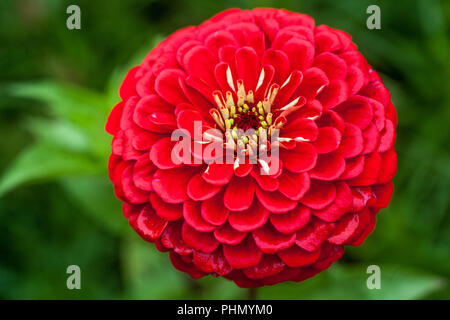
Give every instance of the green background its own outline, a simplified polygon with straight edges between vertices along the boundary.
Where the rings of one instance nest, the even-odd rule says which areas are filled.
[[[349,32],[367,59],[380,73],[391,94],[399,116],[397,147],[399,160],[393,200],[389,208],[379,214],[375,231],[361,247],[348,247],[344,258],[325,272],[300,284],[286,283],[259,289],[256,298],[293,299],[450,299],[450,218],[449,211],[450,177],[449,131],[450,121],[450,48],[449,39],[450,1],[306,1],[298,0],[274,1],[144,0],[115,1],[1,0],[0,6],[0,299],[164,299],[245,298],[248,293],[226,280],[209,277],[195,281],[171,268],[167,254],[161,254],[137,236],[122,216],[120,204],[114,197],[106,168],[111,138],[103,131],[108,112],[118,100],[118,87],[126,71],[141,60],[148,50],[164,37],[181,27],[196,24],[229,7],[253,8],[258,6],[281,7],[313,16],[318,24],[326,24]],[[81,7],[82,30],[68,30],[66,9],[72,3]],[[381,290],[370,290],[366,288],[367,267],[373,263],[381,267]],[[68,290],[66,269],[71,263],[81,267],[81,290]],[[368,30],[366,9],[372,3],[381,7],[381,30]]]

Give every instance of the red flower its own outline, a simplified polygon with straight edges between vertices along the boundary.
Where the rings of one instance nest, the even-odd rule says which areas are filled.
[[[357,50],[348,34],[323,25],[316,27],[313,19],[307,15],[272,9],[239,10],[233,9],[219,14],[197,27],[189,27],[176,32],[152,50],[140,65],[130,70],[120,89],[121,102],[116,105],[109,116],[106,129],[113,137],[109,171],[116,194],[123,202],[124,215],[139,235],[162,251],[168,251],[174,267],[196,278],[209,274],[227,277],[242,287],[254,287],[288,281],[302,281],[327,268],[344,254],[344,245],[360,245],[373,230],[377,212],[388,205],[393,191],[392,180],[396,170],[396,154],[394,149],[396,113],[388,91],[377,74]],[[279,155],[270,161],[255,160],[259,147],[268,148],[270,155],[273,147],[279,147]],[[177,140],[170,138],[176,129],[193,138],[186,151]],[[233,163],[220,164],[210,161],[220,159],[217,150],[231,151]],[[236,128],[255,130],[244,136],[235,136]],[[208,144],[219,148],[213,153],[206,153]],[[268,171],[276,161],[279,169]],[[202,123],[199,129],[194,126],[195,121]]]

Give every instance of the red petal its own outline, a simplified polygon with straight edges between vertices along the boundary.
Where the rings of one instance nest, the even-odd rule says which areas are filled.
[[[201,215],[201,202],[197,202],[189,200],[184,203],[183,208],[183,215],[186,222],[193,228],[200,232],[208,232],[214,230],[215,226],[210,224],[203,219]]]
[[[158,94],[165,100],[171,104],[176,105],[182,102],[186,102],[186,98],[181,89],[179,85],[179,78],[183,78],[186,76],[184,72],[178,69],[166,69],[161,72],[155,79],[155,89]]]
[[[152,193],[150,196],[150,201],[153,208],[156,212],[157,215],[166,220],[171,221],[177,220],[181,218],[183,215],[183,205],[179,204],[170,204],[166,203],[159,198],[156,194]]]
[[[345,122],[349,122],[356,125],[362,129],[367,127],[371,121],[373,117],[372,108],[367,98],[360,96],[352,96],[342,103],[333,109],[343,118]]]
[[[319,130],[314,120],[303,118],[299,118],[295,120],[287,122],[286,126],[284,127],[282,132],[284,137],[293,138],[291,139],[300,138],[305,139],[309,141],[313,141],[316,140],[319,133]]]
[[[339,245],[343,244],[353,235],[359,224],[359,218],[358,214],[354,213],[348,213],[341,219],[339,221],[336,225],[335,229],[333,233],[327,240],[328,242]]]
[[[256,195],[258,199],[263,205],[266,208],[270,211],[274,213],[284,213],[289,211],[295,208],[298,202],[285,197],[281,193],[276,191],[272,192],[267,192],[257,188],[256,191]]]
[[[242,241],[248,233],[238,231],[233,228],[227,223],[222,226],[214,231],[214,236],[215,234],[216,239],[222,243],[230,245],[236,245]]]
[[[193,47],[200,45],[201,45],[201,42],[194,40],[191,40],[187,41],[179,47],[176,53],[176,58],[179,64],[179,65],[184,67],[184,62],[183,64],[184,57],[188,51],[189,52]]]
[[[215,238],[212,232],[200,232],[196,230],[191,227],[186,223],[184,223],[182,229],[182,237],[186,244],[193,248],[202,252],[208,253],[213,251],[219,246],[219,242]]]
[[[357,126],[350,123],[346,123],[345,128],[339,148],[338,153],[345,158],[351,158],[356,156],[360,154],[363,150],[364,142],[361,130]]]
[[[185,262],[181,257],[185,257],[179,255],[174,252],[170,252],[170,253],[169,257],[172,264],[177,270],[188,273],[190,275],[195,279],[199,279],[205,275],[205,273],[197,269],[193,264]]]
[[[295,69],[284,82],[280,82],[282,84],[275,100],[274,104],[278,106],[284,106],[296,98],[292,96],[299,86],[303,79],[303,73]]]
[[[360,94],[378,101],[385,106],[390,102],[390,96],[389,92],[380,80],[373,80],[366,86],[362,89],[361,88]]]
[[[309,100],[303,107],[297,110],[291,114],[291,118],[302,118],[317,119],[321,117],[323,110],[323,108],[319,100]],[[318,125],[317,121],[316,124]]]
[[[389,102],[386,107],[385,113],[385,117],[393,122],[394,126],[396,126],[398,121],[396,111],[394,105],[393,106],[392,102]]]
[[[355,232],[353,236],[348,240],[346,244],[357,246],[361,245],[369,234],[373,231],[374,228],[376,223],[376,219],[375,214],[372,214],[366,207],[366,210],[363,210],[360,214],[360,223],[357,230]],[[363,222],[361,221],[366,220]]]
[[[140,66],[135,66],[129,70],[122,83],[119,90],[119,94],[122,100],[126,100],[128,98],[132,96],[136,96],[137,95],[136,88],[136,81],[135,79],[136,73],[140,68]]]
[[[152,94],[142,98],[137,104],[133,115],[133,119],[136,124],[142,128],[155,132],[169,132],[175,128],[176,128],[176,120],[173,114],[173,106],[169,105],[162,99],[158,95]]]
[[[341,135],[340,131],[333,127],[320,127],[318,138],[313,144],[316,149],[317,153],[321,154],[322,153],[328,153],[336,150],[341,142]]]
[[[352,179],[348,180],[349,186],[367,186],[376,183],[381,166],[381,159],[380,155],[376,152],[374,152],[365,156],[365,160],[363,172],[357,177]]]
[[[328,31],[322,31],[315,34],[315,45],[316,51],[318,54],[323,52],[340,50],[341,44],[338,37],[333,33]]]
[[[381,133],[380,142],[378,151],[380,152],[384,152],[390,149],[394,145],[395,137],[395,130],[393,124],[390,120],[386,120],[385,127]]]
[[[313,99],[330,83],[325,73],[320,69],[313,67],[304,72],[303,80],[298,89],[294,94],[296,96],[304,96],[307,100]]]
[[[325,109],[330,109],[343,102],[348,98],[348,93],[349,89],[347,83],[342,80],[332,80],[328,86],[316,97],[322,104]]]
[[[131,133],[131,143],[133,148],[137,150],[144,151],[150,150],[152,146],[162,138],[166,136],[161,135],[161,134],[148,131],[135,130],[137,131]]]
[[[191,88],[192,87],[187,86],[184,80],[180,78],[178,82],[182,90],[186,97],[187,97],[188,101],[184,101],[189,103],[189,101],[194,108],[194,109],[198,111],[203,115],[204,119],[210,119],[209,111],[213,106],[203,95],[196,90]]]
[[[193,254],[193,261],[194,265],[202,271],[208,273],[215,273],[219,275],[223,276],[229,273],[233,270],[226,260],[220,247],[213,252],[211,253],[204,253],[196,251]]]
[[[257,82],[260,70],[259,65],[259,59],[254,49],[250,47],[242,47],[237,50],[235,55],[236,63],[236,67],[238,78],[239,79],[243,80],[246,91],[251,90],[255,92]]]
[[[347,73],[347,66],[345,61],[334,54],[329,52],[324,52],[326,53],[322,53],[315,57],[314,61],[313,66],[319,68],[324,71],[328,78],[328,79],[333,80],[337,79],[341,80],[345,78]]]
[[[130,224],[142,238],[148,241],[153,241],[161,235],[167,225],[168,221],[160,218],[154,211],[151,206],[146,205],[140,212],[136,219],[132,223],[130,219]]]
[[[222,199],[223,195],[221,193],[209,199],[202,202],[201,210],[201,214],[204,220],[213,225],[220,225],[224,224],[227,219],[229,214],[229,210],[223,205]]]
[[[228,82],[228,78],[227,73],[230,68],[231,72],[231,68],[228,63],[223,62],[219,62],[216,66],[214,71],[216,80],[218,83],[222,92],[226,92],[228,91],[233,92],[234,90],[233,89]],[[237,79],[233,79],[232,84],[235,85],[235,80]]]
[[[328,238],[329,234],[333,231],[334,227],[334,223],[327,223],[313,217],[307,227],[299,230],[297,233],[297,237],[295,243],[302,248],[310,252],[313,252],[320,248],[323,242]]]
[[[393,191],[393,185],[392,181],[384,184],[377,184],[373,186],[372,187],[374,196],[376,200],[374,204],[372,205],[378,208],[383,208],[387,207],[391,199]]]
[[[214,104],[214,99],[212,95],[213,92],[215,87],[211,87],[208,83],[206,83],[202,80],[196,77],[190,76],[189,76],[185,79],[185,83],[189,86],[194,89],[206,99],[210,102]],[[214,78],[215,80],[215,75]]]
[[[311,169],[315,166],[317,158],[317,154],[314,147],[311,144],[303,142],[298,142],[293,150],[285,151],[284,149],[280,150],[280,157],[283,163],[283,167],[292,172],[298,173],[299,172],[303,172]]]
[[[187,192],[187,187],[188,183],[192,176],[196,173],[197,169],[193,167],[187,167],[185,166],[183,167],[165,170],[158,169],[155,173],[153,177],[152,184],[154,190],[165,202],[172,203],[181,203],[189,199]]]
[[[334,201],[336,196],[336,188],[334,182],[328,182],[316,180],[311,180],[311,184],[310,189],[306,194],[300,201],[303,204],[311,208],[316,210],[323,209]]]
[[[179,112],[177,116],[177,122],[178,128],[186,130],[189,134],[191,139],[198,141],[203,139],[203,128],[206,123],[202,116],[200,112],[193,110],[184,110]]]
[[[292,200],[298,200],[303,197],[304,194],[309,190],[310,186],[310,179],[308,174],[303,172],[304,173],[290,173],[286,171],[278,178],[279,182],[279,186],[278,190],[285,196]]]
[[[133,169],[133,181],[136,186],[140,189],[147,191],[153,191],[152,184],[153,175],[157,168],[150,161],[148,154],[145,154],[139,158],[135,163]]]
[[[238,287],[243,288],[256,288],[261,286],[262,284],[260,280],[252,280],[250,279],[240,270],[235,269],[229,274],[225,276],[226,278],[235,282]]]
[[[258,264],[262,257],[262,252],[256,245],[254,241],[252,236],[248,235],[246,239],[239,243],[238,245],[232,246],[224,244],[223,249],[225,257],[229,264],[234,268],[240,269],[254,266]]]
[[[352,212],[357,212],[362,210],[366,207],[367,203],[371,200],[373,195],[371,187],[356,187],[352,188],[353,201],[352,206]]]
[[[250,173],[251,175],[255,180],[258,184],[261,189],[267,191],[273,191],[277,190],[279,186],[279,182],[278,179],[271,177],[273,176],[265,175],[261,175],[259,171],[255,167],[254,170]]]
[[[282,49],[286,54],[289,58],[291,65],[291,70],[298,70],[303,71],[310,67],[313,62],[314,58],[314,48],[312,44],[308,41],[303,40],[298,38],[292,38],[283,45]]]
[[[128,165],[123,171],[121,177],[121,182],[122,190],[124,195],[128,201],[134,204],[144,203],[148,201],[148,197],[149,193],[140,189],[135,186],[133,179],[132,170],[132,166]]]
[[[202,175],[203,179],[207,182],[213,185],[224,185],[228,183],[231,179],[233,175],[234,170],[233,169],[233,165],[231,164],[222,164],[213,163],[209,164],[208,168]]]
[[[364,168],[365,156],[361,155],[354,158],[352,158],[346,159],[346,168],[344,172],[339,178],[340,179],[348,179],[356,177],[361,174]]]
[[[192,253],[192,248],[186,245],[181,236],[182,223],[178,222],[168,224],[161,236],[161,242],[166,248],[173,249],[177,253],[183,255],[187,255]]]
[[[238,44],[235,39],[232,33],[229,32],[225,30],[221,30],[213,33],[208,36],[205,40],[205,44],[210,50],[214,52],[218,52],[220,48],[226,45],[228,45],[237,46]]]
[[[190,76],[194,76],[213,87],[215,87],[216,83],[214,73],[214,69],[218,61],[209,49],[203,46],[194,47],[186,53],[183,59],[183,63],[187,72]]]
[[[236,230],[243,232],[247,232],[258,228],[265,224],[267,220],[269,215],[268,210],[261,205],[258,201],[254,201],[251,207],[247,210],[240,212],[230,212],[228,220],[229,224]]]
[[[115,135],[120,128],[120,120],[122,116],[124,103],[120,101],[111,111],[111,112],[108,117],[107,122],[105,126],[105,130],[111,135]]]
[[[394,149],[390,149],[390,150],[386,152],[381,154],[381,166],[379,172],[378,178],[377,179],[377,183],[385,183],[391,181],[395,175],[397,168],[397,157],[396,153]]]
[[[260,74],[264,75],[264,76],[261,83],[259,83],[259,86],[254,93],[254,96],[256,100],[263,100],[267,92],[268,87],[272,84],[272,81],[275,71],[274,67],[270,65],[264,65],[261,70]]]
[[[255,186],[252,178],[248,176],[244,177],[245,178],[234,177],[228,185],[227,185],[223,200],[225,205],[229,210],[236,211],[242,211],[248,209],[251,205],[253,201],[255,190]]]
[[[290,69],[290,64],[288,56],[283,52],[279,50],[269,49],[265,53],[262,60],[262,65],[272,65],[276,71],[274,77],[273,82],[281,85],[286,79],[289,73]]]
[[[324,209],[318,211],[314,210],[312,212],[313,214],[322,220],[329,222],[333,222],[339,219],[347,212],[351,209],[353,201],[352,191],[345,182],[336,182],[336,197],[334,201],[331,205]]]
[[[356,94],[362,87],[364,85],[364,81],[365,81],[363,72],[358,68],[354,66],[350,66],[347,71],[347,73],[346,80],[349,86],[350,90],[349,89],[349,94],[352,95]]]
[[[300,274],[303,274],[305,268],[291,268],[287,266],[285,266],[284,270],[272,276],[262,279],[261,282],[265,285],[272,285],[284,282],[291,281],[296,281]]]
[[[258,264],[252,267],[243,269],[243,273],[249,278],[255,280],[263,279],[264,278],[275,275],[282,271],[285,267],[285,264],[275,255],[264,255]]]
[[[376,151],[379,145],[380,135],[380,134],[376,126],[372,123],[371,122],[363,132],[362,131],[364,141],[364,145],[363,154],[367,154]]]
[[[309,265],[317,261],[320,255],[321,250],[319,249],[313,252],[309,252],[303,249],[296,245],[292,245],[291,247],[285,249],[278,252],[278,255],[282,260],[287,265],[291,267],[299,267]]]
[[[345,127],[345,123],[344,121],[338,113],[332,110],[328,110],[323,112],[320,118],[318,118],[316,122],[319,127],[334,127],[342,133],[343,132]]]
[[[219,193],[222,187],[220,186],[215,186],[206,182],[202,177],[202,173],[199,173],[191,178],[187,186],[187,192],[190,198],[197,201],[207,200]]]
[[[335,153],[324,154],[319,156],[316,165],[309,173],[310,177],[315,179],[329,181],[335,180],[337,178],[344,172],[345,168],[345,162],[344,158],[339,155],[335,152]]]
[[[284,234],[277,231],[271,224],[267,223],[266,225],[252,232],[256,244],[264,253],[272,254],[280,250],[290,247],[294,242],[296,238],[296,233],[288,234]]]
[[[152,94],[156,93],[154,89],[155,80],[157,74],[152,72],[146,72],[136,83],[136,90],[139,96],[141,97],[145,97]]]
[[[270,221],[277,230],[282,233],[289,234],[302,228],[309,222],[311,210],[304,206],[298,205],[295,209],[284,214],[270,214]]]
[[[322,248],[321,253],[321,254],[318,261],[312,265],[315,270],[324,270],[328,268],[333,263],[338,260],[342,257],[344,253],[344,249],[343,246],[338,245],[334,245],[327,242],[325,242]]]
[[[373,113],[374,117],[373,122],[379,131],[382,131],[385,126],[385,119],[386,121],[385,115],[385,106],[376,100],[370,99],[371,107],[372,105]]]
[[[168,137],[160,140],[152,146],[150,153],[150,158],[153,163],[160,169],[170,169],[178,167],[182,165],[181,163],[175,163],[172,158],[172,151],[176,142],[170,140],[172,139]]]
[[[293,13],[295,14],[289,14],[285,16],[280,19],[280,25],[283,27],[294,26],[292,25],[306,27],[310,29],[314,29],[315,25],[315,23],[314,19],[309,16],[305,14]]]
[[[253,164],[249,163],[245,163],[243,164],[239,164],[239,165],[234,171],[235,175],[238,177],[244,177],[248,175],[253,169]]]

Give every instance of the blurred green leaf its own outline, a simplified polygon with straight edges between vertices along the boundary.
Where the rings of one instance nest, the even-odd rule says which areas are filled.
[[[42,144],[37,144],[31,146],[24,150],[6,170],[0,180],[0,196],[12,189],[24,183],[33,182],[54,180],[66,176],[84,174],[89,173],[93,174],[99,172],[98,166],[86,156],[75,153],[66,152],[60,149],[54,148],[50,146]]]
[[[32,118],[26,123],[28,129],[38,141],[42,142],[48,145],[52,145],[56,148],[69,151],[80,152],[88,152],[90,149],[90,142],[84,131],[77,126],[67,121],[50,120],[39,118]]]
[[[121,202],[115,197],[112,183],[104,176],[80,176],[63,179],[62,184],[68,192],[70,196],[83,209],[83,213],[90,217],[98,224],[114,234],[122,234],[130,229],[126,220],[123,216],[121,208]]]
[[[446,284],[443,279],[425,272],[417,270],[413,270],[408,267],[397,265],[380,265],[381,273],[381,289],[368,289],[366,283],[369,276],[365,271],[370,264],[354,266],[339,264],[335,264],[328,270],[304,282],[298,284],[294,283],[285,283],[270,287],[261,288],[259,292],[258,298],[263,299],[383,299],[393,299],[397,300],[420,299],[444,287]]]
[[[192,279],[189,275],[179,272],[171,265],[169,257],[167,253],[162,253],[157,251],[152,244],[145,242],[132,232],[130,227],[130,236],[125,237],[125,240],[122,245],[121,254],[122,269],[125,283],[128,290],[125,294],[129,299],[241,299],[245,297],[245,290],[238,287],[231,281],[221,278],[216,278],[212,276],[206,276],[198,280]]]
[[[102,112],[101,109],[107,110],[103,97],[99,94],[89,89],[67,84],[50,81],[37,81],[39,82],[19,83],[9,85],[5,90],[11,95],[17,97],[33,99],[46,103],[51,109],[54,114],[77,123],[81,120],[89,120],[89,116],[97,115]],[[94,121],[94,118],[89,121]]]
[[[183,292],[186,288],[183,282],[184,275],[174,270],[169,261],[168,255],[158,252],[153,245],[142,240],[136,234],[132,234],[123,241],[121,251],[121,262],[124,280],[126,288],[125,296],[131,299],[174,299],[182,297]],[[130,234],[135,232],[130,230]]]

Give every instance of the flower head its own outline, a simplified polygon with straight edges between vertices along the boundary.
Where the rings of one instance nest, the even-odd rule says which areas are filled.
[[[392,182],[396,169],[395,137],[396,113],[388,92],[378,75],[369,65],[345,32],[322,25],[316,27],[313,19],[307,15],[274,9],[257,9],[248,11],[233,9],[219,14],[197,27],[190,27],[177,31],[152,50],[141,64],[130,70],[120,89],[121,101],[112,110],[105,128],[113,137],[109,171],[116,194],[123,202],[124,215],[139,235],[162,251],[168,251],[174,267],[196,278],[209,274],[227,277],[242,287],[254,287],[288,281],[302,281],[324,270],[344,254],[344,245],[360,245],[373,230],[377,213],[389,203],[393,189]]]

